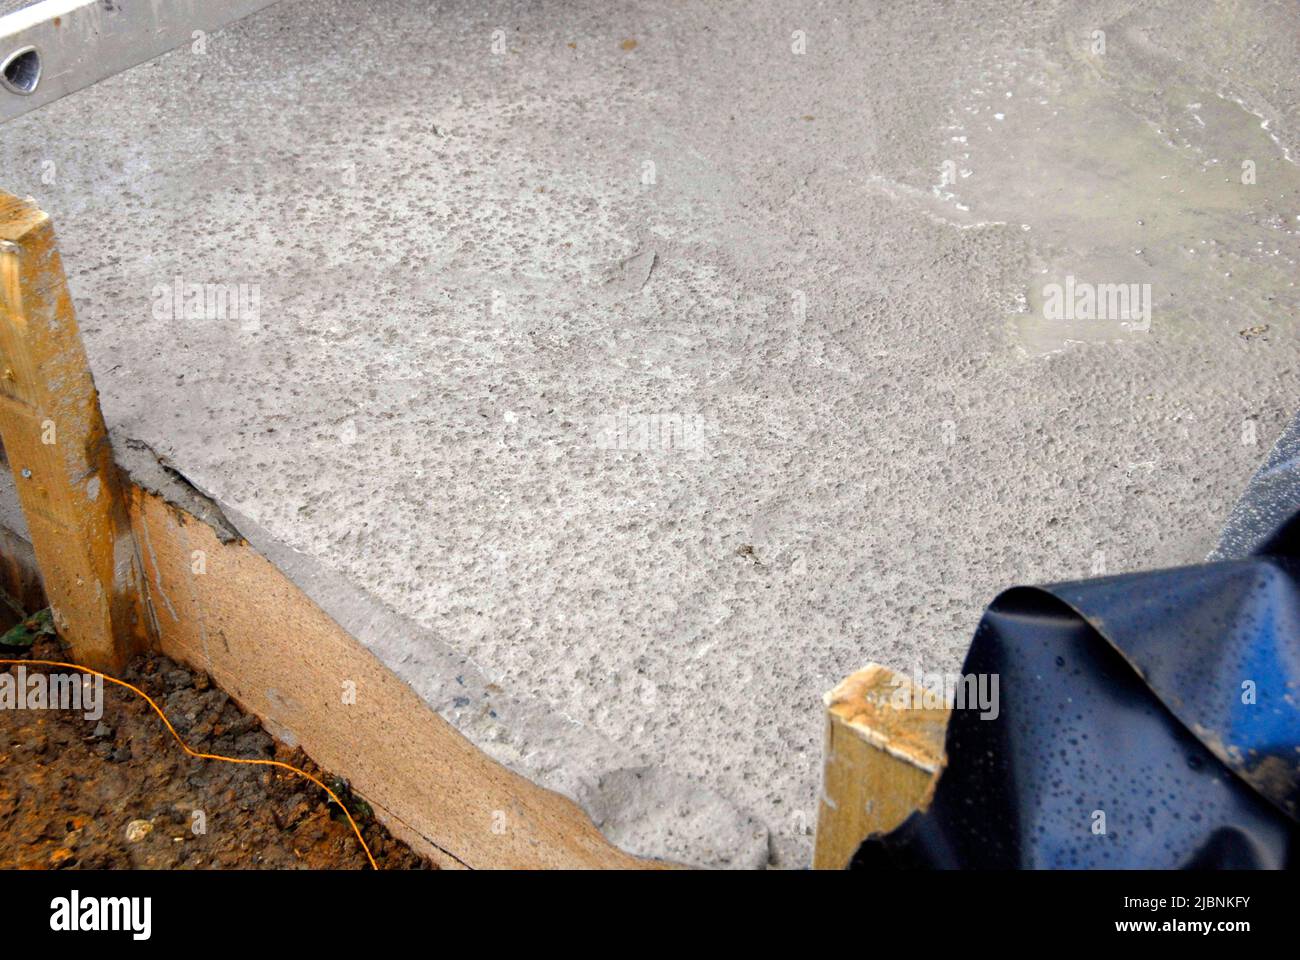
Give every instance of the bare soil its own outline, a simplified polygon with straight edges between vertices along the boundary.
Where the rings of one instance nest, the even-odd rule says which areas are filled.
[[[320,788],[295,774],[274,768],[196,759],[186,755],[148,704],[130,691],[105,683],[103,717],[87,720],[80,711],[44,709],[0,709],[0,868],[311,869],[361,869],[367,860],[344,815]],[[381,869],[427,869],[433,866],[392,836],[343,782],[324,773],[301,751],[277,742],[206,677],[157,654],[138,658],[123,677],[153,697],[191,748],[234,757],[277,759],[307,771],[330,785],[352,811]],[[0,658],[68,660],[56,637],[42,637],[28,650],[0,647]],[[28,675],[47,668],[27,666]]]

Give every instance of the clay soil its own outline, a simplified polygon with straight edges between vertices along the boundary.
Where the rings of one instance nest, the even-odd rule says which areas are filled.
[[[320,788],[296,775],[280,769],[191,758],[183,752],[153,710],[136,694],[105,683],[103,716],[96,720],[74,711],[0,709],[0,868],[309,869],[362,869],[367,860],[344,815]],[[277,742],[203,674],[195,673],[160,655],[137,658],[123,678],[152,696],[193,749],[235,757],[278,759],[314,774],[338,793],[358,820],[372,853],[381,869],[427,869],[431,865],[391,836],[344,783],[324,773],[301,751]],[[0,658],[67,660],[57,638],[43,637],[27,650],[0,648]],[[28,674],[45,668],[27,667]]]

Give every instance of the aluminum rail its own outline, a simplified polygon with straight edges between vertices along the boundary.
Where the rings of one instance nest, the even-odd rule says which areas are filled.
[[[7,121],[197,39],[196,32],[209,33],[277,2],[273,0],[42,0],[0,16],[0,122]]]

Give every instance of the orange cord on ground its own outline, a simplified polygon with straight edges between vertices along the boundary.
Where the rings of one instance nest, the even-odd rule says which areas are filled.
[[[277,760],[235,758],[195,751],[182,739],[155,701],[141,690],[131,684],[91,668],[76,664],[44,660],[0,659],[0,665],[41,665],[65,668],[98,676],[109,682],[125,688],[140,696],[151,706],[186,753],[194,758],[223,761],[233,763],[278,767],[292,772],[308,780],[326,792],[329,796],[343,811],[369,861],[371,868],[377,870],[377,865],[354,818],[336,794],[320,780],[305,771]]]

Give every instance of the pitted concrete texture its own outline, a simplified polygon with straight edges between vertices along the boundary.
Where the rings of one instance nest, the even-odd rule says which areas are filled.
[[[1300,21],[1291,2],[689,3],[311,2],[284,4],[3,128],[4,185],[36,196],[55,217],[92,364],[115,435],[143,441],[222,507],[229,518],[486,752],[584,804],[609,837],[633,851],[707,865],[806,865],[819,785],[821,693],[870,659],[907,672],[956,670],[984,605],[1004,586],[1199,561],[1296,401]],[[1150,284],[1150,318],[1046,319],[1051,284]],[[240,317],[190,319],[164,292],[177,281],[261,299]]]

